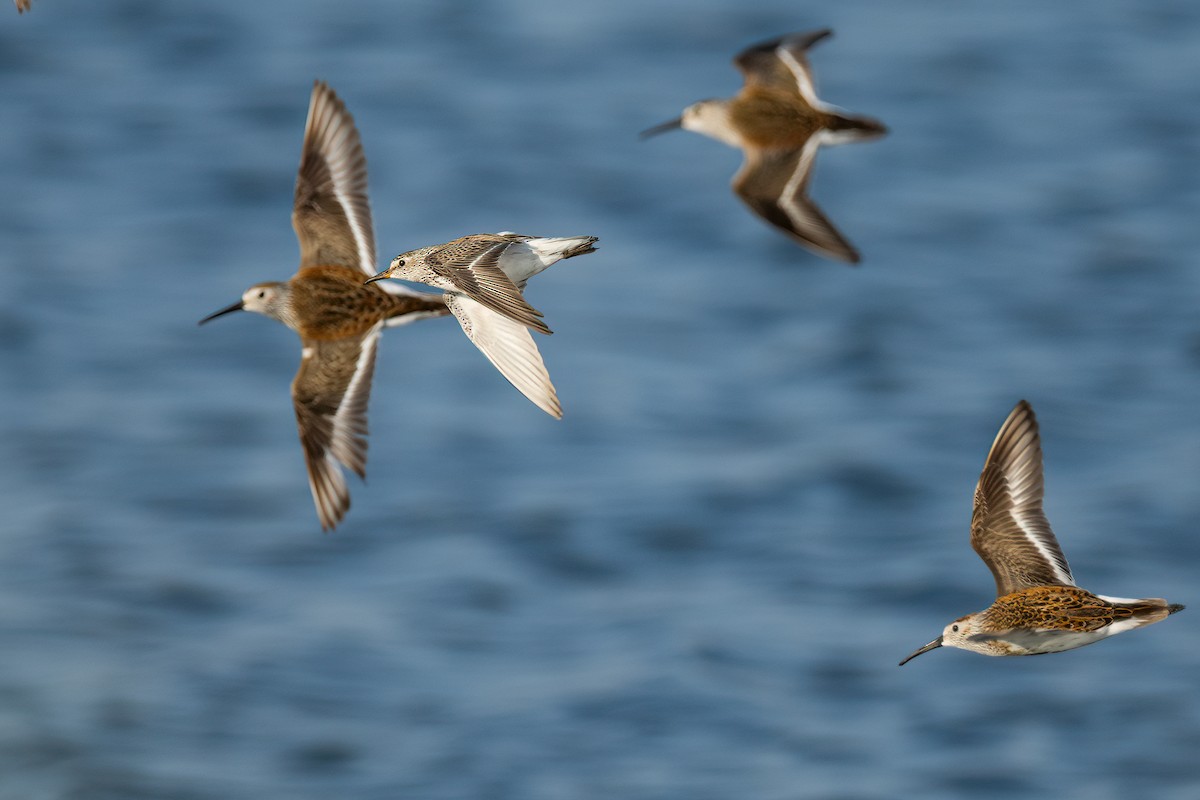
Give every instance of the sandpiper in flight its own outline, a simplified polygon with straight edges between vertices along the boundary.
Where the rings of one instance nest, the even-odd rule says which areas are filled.
[[[444,290],[444,301],[470,339],[517,389],[550,415],[561,419],[561,407],[529,328],[550,335],[541,312],[531,306],[522,295],[527,280],[562,259],[594,252],[595,236],[544,238],[505,232],[497,234],[474,234],[443,244],[421,248],[396,256],[387,269],[369,279],[367,283],[393,278],[423,283]]]
[[[754,212],[814,252],[855,264],[861,259],[857,251],[831,223],[806,193],[818,149],[822,146],[865,140],[885,135],[887,128],[877,120],[848,114],[818,99],[805,51],[833,32],[826,29],[814,32],[790,34],[749,47],[737,55],[733,62],[744,75],[745,85],[734,98],[702,100],[686,108],[680,117],[642,132],[643,138],[677,128],[695,131],[743,150],[744,163],[733,179],[733,190]]]
[[[997,586],[997,599],[985,610],[959,618],[945,627],[942,635],[902,660],[899,665],[935,648],[949,646],[993,656],[1016,656],[1058,652],[1087,645],[1112,635],[1162,620],[1185,607],[1156,598],[1132,599],[1095,595],[1076,586],[1065,558],[1043,512],[1043,471],[1037,422],[1030,404],[1022,400],[1012,411],[995,438],[976,488],[971,528],[971,545],[991,570]]]
[[[297,179],[292,220],[301,247],[300,269],[289,281],[260,283],[249,288],[238,302],[205,318],[202,323],[236,310],[252,311],[282,322],[302,337],[302,359],[291,390],[313,498],[322,528],[329,531],[343,518],[351,503],[341,464],[364,478],[367,450],[367,408],[380,329],[449,313],[442,299],[389,284],[388,289],[362,283],[375,269],[375,242],[368,199],[366,163],[357,128],[342,102],[328,86],[318,80],[312,92]]]

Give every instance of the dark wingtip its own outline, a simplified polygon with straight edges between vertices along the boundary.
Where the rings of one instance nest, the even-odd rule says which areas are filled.
[[[808,32],[795,34],[785,37],[784,41],[791,45],[794,39],[795,43],[804,49],[808,49],[817,43],[833,35],[833,28],[824,28]]]
[[[1031,404],[1027,399],[1020,398],[1009,415],[1015,414],[1019,411],[1024,414],[1033,417],[1035,416],[1033,408]]]
[[[1186,608],[1186,606],[1182,604],[1168,604],[1168,615],[1173,614]]]
[[[790,49],[805,51],[824,39],[833,36],[833,31],[830,27],[817,30],[791,33],[765,40],[750,46],[744,50],[743,54],[755,52],[770,52],[781,46]]]

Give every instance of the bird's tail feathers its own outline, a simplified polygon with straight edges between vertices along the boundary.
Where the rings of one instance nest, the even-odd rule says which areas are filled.
[[[822,144],[831,145],[871,140],[885,135],[889,132],[887,127],[881,122],[869,117],[847,114],[838,109],[830,109],[830,116],[826,126],[820,135]]]
[[[542,260],[555,261],[593,252],[597,249],[593,245],[598,241],[598,237],[592,236],[578,236],[576,237],[534,238],[529,240],[527,244]]]

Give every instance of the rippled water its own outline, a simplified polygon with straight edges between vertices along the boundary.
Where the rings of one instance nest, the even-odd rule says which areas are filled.
[[[1200,274],[1194,266],[1200,193],[1200,7],[1188,2],[978,3],[607,2],[62,2],[38,0],[28,15],[0,8],[0,226],[5,244],[0,273],[0,504],[0,798],[15,798],[873,798],[1193,798],[1200,795],[1196,606]],[[291,331],[251,314],[195,326],[253,282],[290,276],[297,256],[288,213],[308,95],[317,76],[338,89],[364,132],[381,256],[481,230],[600,235],[602,250],[541,275],[528,292],[557,332],[541,346],[568,415],[556,424],[513,391],[446,319],[388,332],[381,347],[372,412],[371,476],[336,534],[319,533],[287,396],[299,349]],[[966,542],[972,487],[997,426],[1020,396],[1039,410],[1047,459],[1048,511],[1081,584],[1106,594],[1164,596],[1194,607],[1159,627],[1046,659],[990,659],[943,649],[898,670],[895,663],[950,620],[989,603],[992,581]],[[859,270],[819,260],[767,229],[727,190],[738,153],[690,133],[637,142],[636,131],[740,85],[729,56],[759,38],[828,24],[838,31],[811,58],[826,99],[890,124],[888,139],[823,151],[813,196],[865,255]]]

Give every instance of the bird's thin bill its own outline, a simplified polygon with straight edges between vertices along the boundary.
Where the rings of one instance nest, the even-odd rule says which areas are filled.
[[[381,272],[364,281],[364,285],[373,283],[378,281],[383,280],[388,278],[387,269]]]
[[[898,663],[902,666],[914,658],[924,653],[937,648],[943,646],[943,637],[939,636],[938,638],[920,648]]]
[[[639,138],[644,139],[673,130],[682,128],[682,117],[681,117],[660,124],[644,130],[640,132]]]
[[[235,303],[212,314],[200,320],[198,324],[204,324],[216,318],[235,311],[239,311],[244,309],[243,301],[240,300]]]

